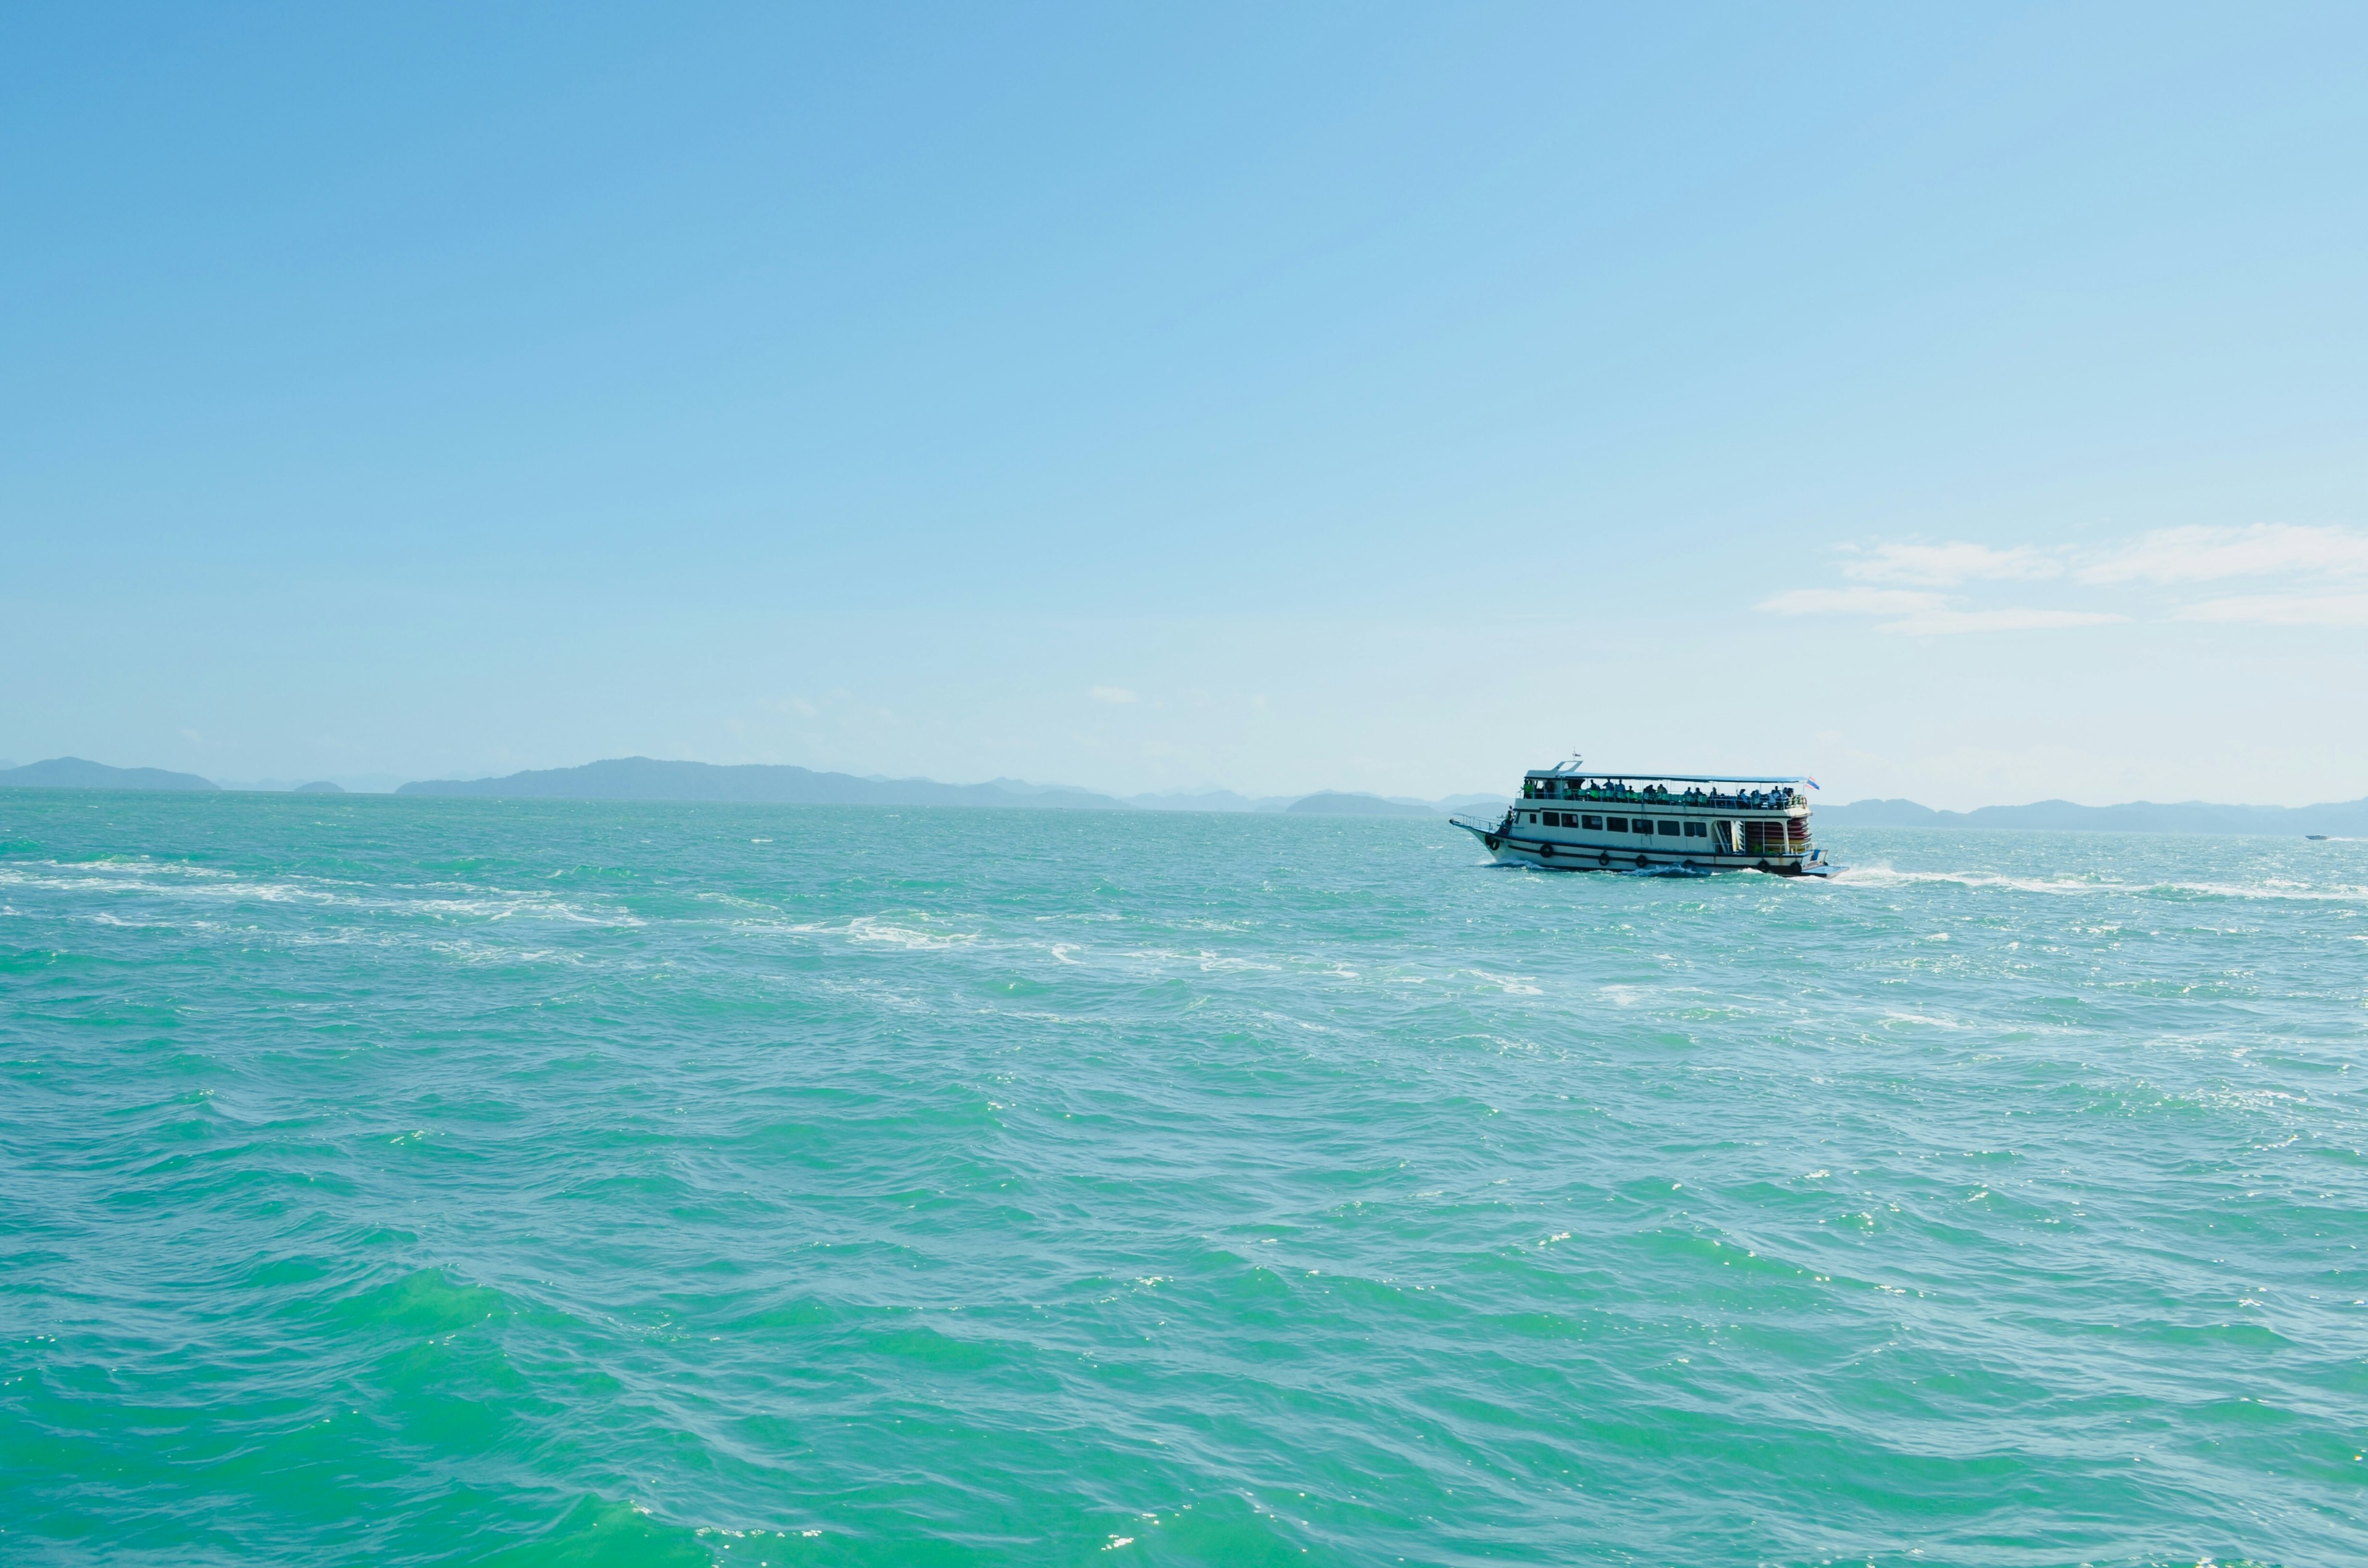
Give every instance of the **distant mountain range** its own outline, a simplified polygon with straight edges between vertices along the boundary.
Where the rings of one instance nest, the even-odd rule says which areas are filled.
[[[1431,817],[1440,814],[1433,807],[1391,801],[1367,794],[1326,791],[1299,799],[1286,808],[1289,813],[1373,817]]]
[[[2228,805],[2194,801],[2176,803],[2136,802],[2100,807],[2053,800],[2025,805],[1984,807],[1969,812],[1937,811],[1903,799],[1872,800],[1814,809],[1819,827],[1927,827],[2106,831],[2237,835],[2368,835],[2368,800],[2298,807]]]
[[[880,779],[775,765],[723,765],[632,757],[606,760],[573,767],[527,771],[495,778],[413,782],[399,787],[399,795],[769,803],[874,804],[1129,810],[1127,801],[1083,790],[1039,786],[1005,778],[980,785],[949,785],[925,779]]]
[[[1250,798],[1230,791],[1119,797],[1068,787],[1038,785],[1007,778],[976,785],[951,785],[920,778],[882,779],[777,765],[724,766],[632,757],[482,779],[405,783],[396,792],[402,795],[836,804],[879,804],[1122,811],[1148,809],[1234,812],[1292,812],[1304,814],[1437,816],[1451,805],[1329,791],[1312,796]]]
[[[211,781],[196,775],[144,767],[120,768],[68,756],[0,770],[0,788],[12,788],[214,791],[218,787]]]
[[[1166,811],[1237,812],[1284,811],[1300,796],[1247,797],[1230,790],[1220,790],[1196,792],[1174,791],[1157,794],[1141,794],[1126,798],[1128,803],[1141,809]]]
[[[1006,778],[975,785],[951,785],[921,778],[892,779],[771,765],[726,766],[629,757],[491,778],[420,781],[400,785],[398,795],[750,803],[862,804],[1116,811],[1185,811],[1419,818],[1463,810],[1491,815],[1508,803],[1503,796],[1457,795],[1432,801],[1335,790],[1303,796],[1247,797],[1229,790],[1115,796],[1069,787],[1040,785]],[[1957,812],[1937,811],[1906,800],[1870,800],[1816,808],[1822,827],[1918,827],[2368,836],[2368,798],[2352,801],[2300,807],[2139,802],[2097,807],[2058,801]],[[119,768],[69,756],[18,767],[0,762],[0,788],[213,791],[219,786],[197,775],[150,768]],[[335,784],[321,782],[296,787],[303,793],[342,793]]]
[[[1119,797],[1080,789],[1002,778],[977,785],[952,785],[922,778],[889,779],[773,765],[716,765],[629,756],[565,768],[529,770],[498,778],[416,781],[402,784],[393,792],[406,796],[931,806],[1122,811],[1150,810],[1431,817],[1477,802],[1500,809],[1503,797],[1457,796],[1435,802],[1331,790],[1314,796],[1247,797],[1227,790]],[[199,776],[149,768],[121,768],[64,756],[26,767],[0,766],[0,788],[214,790],[221,787]],[[322,794],[347,792],[326,780],[301,785],[268,779],[257,785],[233,784],[231,790]]]
[[[1508,797],[1498,794],[1463,794],[1429,801],[1406,797],[1378,797],[1363,793],[1324,791],[1313,796],[1247,797],[1227,790],[1212,791],[1142,794],[1123,798],[1130,806],[1147,810],[1235,812],[1297,812],[1303,814],[1436,815],[1474,809],[1498,811],[1509,804]],[[1337,804],[1308,804],[1318,800]],[[1355,802],[1375,802],[1372,807]]]

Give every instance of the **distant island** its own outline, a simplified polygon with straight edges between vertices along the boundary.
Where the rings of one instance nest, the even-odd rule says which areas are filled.
[[[1429,806],[1406,804],[1368,794],[1325,791],[1300,799],[1286,808],[1290,814],[1382,817],[1427,817],[1440,814]]]
[[[420,781],[401,786],[396,794],[507,798],[955,806],[1025,809],[1211,811],[1435,817],[1477,801],[1500,810],[1506,798],[1461,796],[1432,802],[1330,791],[1314,795],[1251,798],[1229,791],[1118,797],[1072,787],[1039,785],[1006,778],[975,785],[951,785],[922,778],[883,779],[779,765],[720,765],[631,757],[482,779]]]
[[[0,788],[60,789],[131,790],[215,791],[219,786],[197,775],[145,767],[120,768],[66,756],[0,771]]]
[[[398,795],[757,803],[859,804],[1056,808],[1124,811],[1132,808],[1117,798],[1081,790],[1038,786],[1001,779],[980,785],[951,785],[918,778],[885,780],[779,765],[720,765],[631,757],[600,761],[574,767],[526,771],[491,779],[416,781],[400,786]]]
[[[427,780],[401,784],[400,796],[779,804],[886,805],[1110,811],[1181,811],[1417,819],[1466,811],[1491,817],[1510,803],[1503,795],[1466,794],[1429,801],[1331,790],[1301,796],[1249,797],[1230,790],[1180,791],[1120,797],[1077,788],[1001,778],[973,785],[863,777],[783,765],[719,765],[635,756],[486,778]],[[2197,801],[2086,806],[2060,800],[1958,812],[1935,810],[1904,799],[1873,799],[1815,808],[1820,827],[1996,829],[2368,837],[2368,798],[2301,807],[2228,805]],[[221,791],[221,787],[200,776],[146,767],[117,767],[71,756],[18,767],[0,765],[0,788],[127,790]],[[346,796],[342,786],[324,780],[271,791]]]
[[[2368,800],[2298,807],[2229,805],[2193,801],[2175,803],[2134,802],[2109,806],[2085,806],[2056,799],[2020,806],[1991,806],[1966,812],[1937,811],[1901,798],[1815,807],[1814,819],[1819,826],[1949,828],[2243,835],[2368,835]]]

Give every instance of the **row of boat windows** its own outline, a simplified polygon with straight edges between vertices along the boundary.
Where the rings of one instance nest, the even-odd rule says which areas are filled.
[[[1702,822],[1588,814],[1548,811],[1525,813],[1533,824],[1543,814],[1543,825],[1652,835],[1682,836],[1707,837],[1707,824]]]

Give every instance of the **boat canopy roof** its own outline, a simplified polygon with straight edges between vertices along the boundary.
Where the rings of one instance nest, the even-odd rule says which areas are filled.
[[[1806,776],[1757,775],[1735,776],[1704,776],[1654,770],[1611,769],[1565,763],[1551,767],[1531,769],[1524,776],[1531,778],[1549,778],[1578,777],[1624,781],[1635,780],[1694,784],[1807,784],[1816,788],[1816,781]]]

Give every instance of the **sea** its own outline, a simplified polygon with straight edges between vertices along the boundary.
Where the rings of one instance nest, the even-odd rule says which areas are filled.
[[[2319,1564],[2368,1562],[2368,843],[1842,828],[1821,835],[1839,876],[1674,878],[1497,868],[1443,820],[8,790],[0,796],[0,1562],[28,1564]]]

